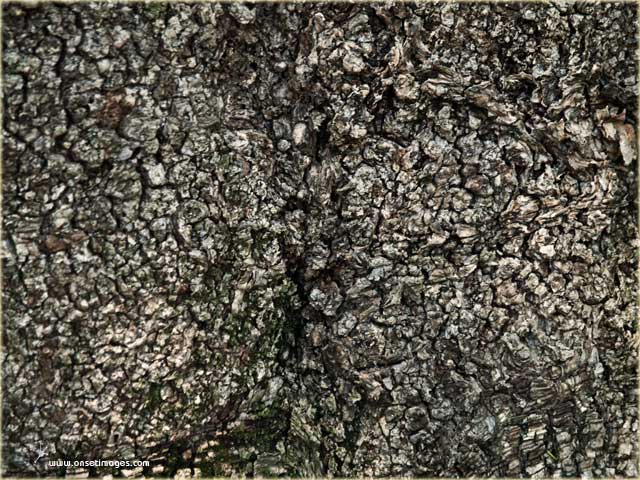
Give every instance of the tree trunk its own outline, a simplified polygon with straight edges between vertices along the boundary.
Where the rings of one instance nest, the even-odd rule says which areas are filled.
[[[566,2],[545,4],[482,3],[262,4],[3,4],[3,325],[3,470],[7,475],[111,473],[108,466],[48,466],[48,460],[148,460],[149,467],[124,466],[126,475],[371,476],[637,476],[637,309],[636,8],[633,4]]]

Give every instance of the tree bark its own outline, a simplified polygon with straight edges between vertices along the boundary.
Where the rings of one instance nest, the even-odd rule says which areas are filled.
[[[633,4],[564,2],[544,4],[486,3],[256,4],[3,4],[3,472],[8,475],[110,473],[107,467],[48,467],[48,460],[149,460],[148,468],[124,467],[126,475],[371,476],[637,476],[637,309],[636,8]]]

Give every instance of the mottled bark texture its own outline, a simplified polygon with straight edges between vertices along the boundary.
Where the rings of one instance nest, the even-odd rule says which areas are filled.
[[[4,472],[13,474],[66,473],[45,468],[46,459],[150,459],[153,467],[132,473],[225,475],[636,476],[637,416],[635,328],[636,172],[636,12],[633,4],[349,4],[3,5],[4,155],[4,331]],[[34,464],[39,446],[49,455]]]

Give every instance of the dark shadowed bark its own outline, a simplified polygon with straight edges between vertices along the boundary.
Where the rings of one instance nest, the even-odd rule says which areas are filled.
[[[636,259],[636,5],[569,3],[548,4],[100,4],[3,6],[3,471],[15,475],[72,473],[75,469],[46,467],[47,460],[150,460],[147,468],[125,468],[127,474],[201,475],[637,476]],[[90,467],[90,475],[110,473],[112,469]]]

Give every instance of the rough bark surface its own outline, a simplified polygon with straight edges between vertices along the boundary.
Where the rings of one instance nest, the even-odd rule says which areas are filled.
[[[636,7],[631,4],[569,4],[173,4],[3,5],[3,252],[3,429],[5,474],[71,474],[73,469],[47,469],[46,460],[149,459],[153,466],[126,474],[203,475],[637,476],[636,307]]]

